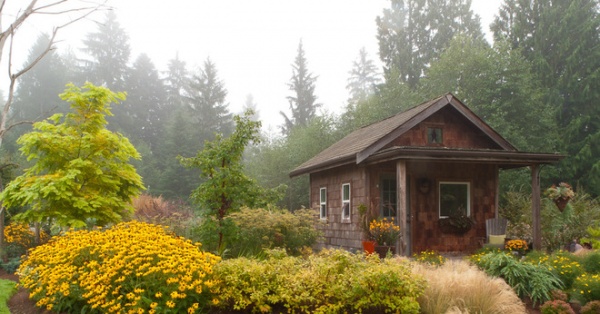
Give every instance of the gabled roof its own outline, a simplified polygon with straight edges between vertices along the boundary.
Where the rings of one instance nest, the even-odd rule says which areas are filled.
[[[435,113],[449,105],[470,122],[500,148],[497,152],[509,152],[517,153],[517,149],[476,115],[451,93],[443,95],[388,118],[356,130],[291,171],[290,176],[295,176],[348,164],[359,164],[378,153],[383,148],[397,138]]]

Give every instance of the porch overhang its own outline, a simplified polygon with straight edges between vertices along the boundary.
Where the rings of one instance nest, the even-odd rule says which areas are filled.
[[[465,162],[495,164],[502,169],[507,169],[525,167],[533,165],[548,164],[554,164],[566,157],[565,155],[557,154],[494,150],[476,150],[456,149],[434,148],[396,147],[390,147],[372,155],[364,161],[364,163],[373,164],[391,161],[402,160],[441,162]]]

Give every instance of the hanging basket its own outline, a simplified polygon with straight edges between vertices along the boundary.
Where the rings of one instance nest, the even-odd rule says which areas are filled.
[[[554,202],[559,210],[562,212],[564,210],[570,199],[568,198],[561,198],[563,197],[554,199]]]

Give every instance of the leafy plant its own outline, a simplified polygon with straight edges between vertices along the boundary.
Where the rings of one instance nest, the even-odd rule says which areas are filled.
[[[553,300],[549,301],[546,301],[540,308],[541,313],[544,314],[575,314],[574,310],[571,307],[567,302],[560,300]]]
[[[250,119],[253,113],[250,109],[242,116],[234,116],[236,127],[233,133],[227,139],[221,134],[216,134],[214,141],[205,142],[204,149],[198,152],[195,157],[187,158],[179,157],[180,162],[187,167],[200,169],[202,182],[192,194],[191,197],[208,216],[212,216],[216,218],[220,228],[217,229],[219,251],[222,251],[224,242],[222,230],[224,218],[230,213],[238,211],[242,206],[255,207],[261,207],[277,202],[282,196],[286,186],[280,186],[273,189],[264,189],[254,180],[244,173],[242,159],[245,148],[251,143],[260,141],[259,132],[261,123]]]
[[[596,301],[591,301],[587,303],[581,308],[580,313],[581,314],[600,314],[600,300],[594,300]]]
[[[596,300],[600,300],[600,274],[588,274],[584,273],[577,277],[573,284],[572,293],[573,298],[579,301],[583,304],[592,301]]]
[[[8,207],[30,206],[28,210],[13,217],[28,222],[37,222],[52,218],[59,226],[74,227],[86,227],[88,221],[94,221],[99,225],[119,222],[132,211],[131,198],[137,196],[144,188],[141,178],[129,161],[142,158],[129,140],[118,133],[114,133],[106,129],[106,116],[111,115],[110,104],[125,99],[125,93],[114,93],[104,87],[98,87],[86,82],[82,89],[70,84],[60,97],[71,105],[72,112],[65,115],[56,114],[44,121],[33,124],[33,131],[20,137],[17,142],[21,146],[20,151],[30,160],[35,160],[35,164],[8,184],[1,196],[4,205]]]
[[[399,226],[394,223],[394,218],[389,219],[385,218],[377,220],[372,220],[369,225],[369,229],[372,237],[377,244],[381,246],[386,245],[394,245],[401,234]]]
[[[563,199],[568,200],[574,197],[576,195],[575,194],[572,188],[568,183],[562,182],[557,186],[558,185],[553,185],[545,191],[544,195],[553,200],[559,199]]]
[[[179,313],[189,311],[193,312],[212,304],[210,291],[215,283],[210,276],[213,266],[221,259],[213,254],[201,252],[199,244],[172,235],[163,227],[139,222],[119,223],[110,229],[89,231],[84,230],[68,232],[45,245],[34,248],[19,268],[20,284],[29,291],[37,306],[57,312],[79,313],[134,312]]]
[[[583,268],[587,273],[596,274],[600,274],[600,251],[596,250],[582,256],[581,257],[581,264]]]
[[[426,284],[422,278],[411,273],[409,265],[405,262],[389,259],[382,261],[375,256],[356,255],[343,250],[325,250],[305,258],[288,256],[284,250],[268,251],[265,259],[247,258],[240,258],[225,260],[215,267],[215,276],[218,280],[217,291],[218,307],[223,310],[228,309],[266,313],[282,311],[320,313],[359,312],[365,311],[384,312],[419,313],[417,297],[423,293]]]
[[[563,289],[563,284],[558,277],[543,265],[538,264],[524,263],[516,259],[512,254],[504,253],[487,253],[479,258],[478,266],[489,275],[503,278],[515,291],[521,297],[529,297],[534,304],[540,304],[551,299],[551,290]]]

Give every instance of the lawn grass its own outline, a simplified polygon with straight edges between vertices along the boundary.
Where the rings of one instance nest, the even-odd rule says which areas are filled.
[[[8,308],[7,303],[10,297],[17,291],[16,287],[16,283],[13,281],[5,279],[0,279],[0,314],[10,314],[10,312]]]

